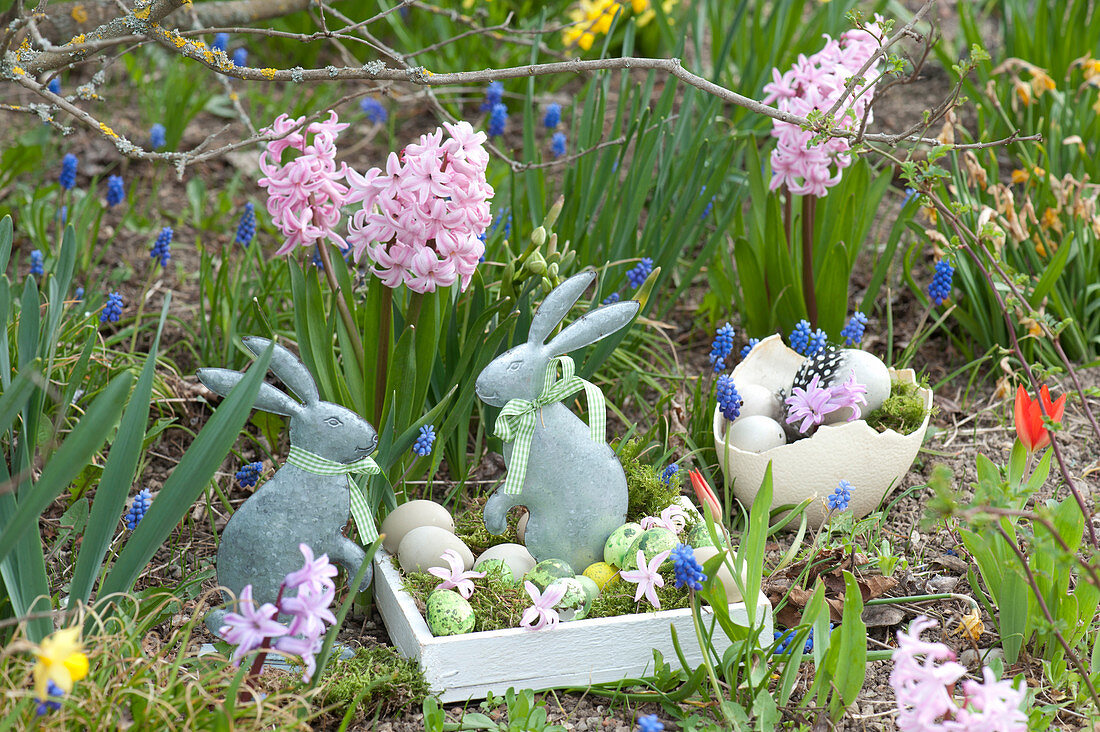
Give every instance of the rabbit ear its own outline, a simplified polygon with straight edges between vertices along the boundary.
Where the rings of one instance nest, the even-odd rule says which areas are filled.
[[[638,312],[641,304],[636,301],[627,301],[604,306],[590,312],[573,322],[547,344],[552,356],[561,355],[596,342],[628,325]]]
[[[588,271],[572,276],[550,292],[545,298],[533,316],[527,343],[542,345],[553,330],[565,317],[571,308],[596,277],[596,272]]]
[[[269,368],[291,391],[307,404],[316,404],[319,400],[319,395],[313,377],[297,356],[281,345],[275,344]],[[247,348],[255,355],[261,355],[271,343],[269,339],[249,336],[242,339]]]
[[[254,406],[259,409],[283,416],[293,416],[301,413],[302,407],[290,397],[281,391],[267,383],[261,383],[259,392],[255,401]],[[225,397],[235,385],[244,377],[244,373],[220,368],[199,368],[197,372],[198,380],[212,391]]]

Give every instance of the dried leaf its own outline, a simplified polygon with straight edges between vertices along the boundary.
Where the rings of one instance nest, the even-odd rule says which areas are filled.
[[[902,610],[894,606],[888,605],[878,605],[865,608],[861,618],[868,627],[889,627],[897,625],[904,620],[905,614]]]

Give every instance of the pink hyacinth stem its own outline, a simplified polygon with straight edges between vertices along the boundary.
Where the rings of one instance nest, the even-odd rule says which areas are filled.
[[[377,357],[375,363],[376,375],[374,413],[374,424],[382,424],[382,415],[386,392],[386,386],[388,377],[389,345],[392,316],[392,310],[393,290],[376,278],[372,278],[370,286],[382,287],[381,297],[380,318],[377,347]]]
[[[242,702],[247,702],[251,700],[251,695],[247,688],[259,679],[271,644],[271,637],[265,637],[261,645],[259,652],[253,662],[245,678],[246,683],[241,688],[238,694],[238,700]],[[275,602],[276,607],[280,606],[282,597],[285,589],[285,580],[280,586]]]
[[[817,309],[814,280],[813,242],[814,228],[814,214],[816,206],[816,196],[806,194],[802,199],[802,281],[804,300],[808,318],[811,328],[817,328]]]
[[[323,242],[319,244],[318,249],[327,280],[336,298],[336,304],[352,343],[359,364],[365,364],[365,352],[361,337],[343,292],[339,285],[332,265],[330,253],[326,244]]]

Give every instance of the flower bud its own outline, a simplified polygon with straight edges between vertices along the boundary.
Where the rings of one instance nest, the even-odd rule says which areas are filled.
[[[540,248],[546,240],[546,229],[541,226],[532,231],[531,240],[534,245]]]
[[[552,229],[562,211],[564,203],[564,196],[559,196],[552,206],[544,219],[543,226],[547,229]]]

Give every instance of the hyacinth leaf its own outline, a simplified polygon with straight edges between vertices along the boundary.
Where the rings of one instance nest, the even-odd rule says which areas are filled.
[[[6,272],[9,263],[13,240],[13,222],[10,215],[5,215],[0,221],[0,272]]]
[[[862,618],[864,606],[861,590],[857,581],[852,573],[844,571],[845,593],[842,622],[838,630],[840,642],[835,645],[838,661],[835,676],[839,699],[835,695],[830,703],[831,711],[835,714],[854,701],[862,688],[867,676],[866,662],[867,644],[866,626]]]
[[[0,535],[0,561],[5,558],[18,541],[38,526],[37,518],[91,460],[93,455],[103,444],[121,415],[132,380],[131,373],[122,373],[114,378],[89,407],[86,413],[44,465],[41,475],[29,490],[20,489],[18,496],[18,508]],[[36,534],[34,540],[41,544]]]
[[[206,488],[240,433],[250,413],[268,368],[274,346],[272,342],[256,360],[242,379],[222,401],[164,484],[160,492],[122,550],[117,560],[102,582],[98,596],[100,601],[113,593],[129,591],[147,564]]]
[[[1027,298],[1032,307],[1037,307],[1044,301],[1055,285],[1068,261],[1070,254],[1078,249],[1074,237],[1074,232],[1069,232],[1048,262],[1044,264],[1040,271],[1043,273]]]
[[[294,309],[295,331],[299,348],[299,358],[315,378],[321,399],[338,403],[342,403],[336,372],[335,356],[332,346],[333,326],[325,316],[324,301],[317,272],[305,273],[297,262],[290,261],[292,297],[297,305]]]
[[[119,427],[97,488],[88,525],[79,551],[70,589],[70,601],[88,602],[96,579],[117,526],[118,516],[122,513],[130,488],[134,483],[146,433],[158,348],[171,299],[170,291],[165,297],[155,337]]]

